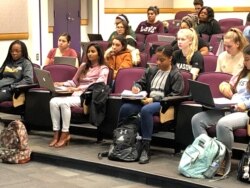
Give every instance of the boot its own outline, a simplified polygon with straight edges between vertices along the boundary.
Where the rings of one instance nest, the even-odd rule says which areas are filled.
[[[60,132],[58,131],[54,131],[54,133],[53,140],[49,143],[49,147],[51,147],[55,146],[55,145],[59,140],[60,136]]]
[[[150,146],[150,140],[142,140],[142,150],[139,160],[139,164],[144,164],[149,163],[150,158],[149,154]]]
[[[59,140],[55,145],[56,148],[62,147],[68,145],[70,140],[70,136],[69,132],[62,132]]]

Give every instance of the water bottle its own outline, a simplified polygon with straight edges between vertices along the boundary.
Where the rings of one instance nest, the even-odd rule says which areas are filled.
[[[213,162],[209,167],[203,174],[206,178],[213,178],[220,165],[219,162],[219,160],[217,160]]]

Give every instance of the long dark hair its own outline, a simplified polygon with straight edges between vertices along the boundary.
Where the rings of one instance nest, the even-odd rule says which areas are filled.
[[[208,18],[207,16],[207,22],[212,22],[210,21],[214,20],[214,11],[211,7],[205,6],[203,7],[202,7],[198,14],[198,17],[200,17],[200,12],[201,14],[202,10],[206,9],[208,14],[207,13]]]
[[[31,62],[30,58],[29,57],[27,48],[24,42],[23,42],[19,40],[16,40],[12,42],[9,47],[7,56],[3,63],[1,68],[0,71],[0,77],[2,77],[2,74],[4,70],[6,65],[8,62],[12,62],[13,60],[11,53],[11,48],[12,50],[13,45],[18,44],[21,46],[21,53],[22,55],[20,56],[30,61]]]
[[[86,53],[86,64],[83,72],[85,75],[91,66],[92,65],[90,60],[89,59],[87,53],[88,55],[88,51],[91,46],[93,46],[95,49],[96,47],[96,49],[98,53],[98,63],[99,65],[103,65],[105,64],[104,57],[103,49],[102,48],[99,44],[95,43],[91,43],[87,46]]]
[[[241,79],[247,76],[249,73],[250,74],[250,71],[248,70],[246,66],[244,66],[244,67],[240,73],[236,82],[233,87],[234,91],[235,91],[237,85],[240,79]],[[248,44],[243,50],[243,54],[250,55],[250,44]],[[249,91],[250,89],[250,78],[248,78],[248,79],[247,87]],[[250,75],[249,75],[248,77],[250,76]]]

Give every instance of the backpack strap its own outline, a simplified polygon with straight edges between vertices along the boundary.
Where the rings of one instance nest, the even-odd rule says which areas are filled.
[[[109,151],[104,151],[106,152],[102,152],[98,153],[98,159],[100,159],[100,160],[104,157],[108,157],[108,155]]]
[[[224,159],[226,164],[225,165],[225,171],[223,176],[216,178],[211,179],[213,180],[208,180],[211,182],[222,180],[228,178],[228,174],[230,173],[231,169],[231,156],[227,148],[226,151]]]

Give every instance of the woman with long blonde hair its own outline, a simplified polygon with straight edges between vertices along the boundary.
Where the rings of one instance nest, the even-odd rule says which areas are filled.
[[[191,29],[180,29],[177,34],[177,41],[179,49],[174,52],[173,59],[173,64],[175,65],[180,69],[188,71],[193,74],[193,80],[194,78],[195,80],[199,73],[203,71],[204,63],[203,57],[199,51],[197,50],[198,48],[198,40],[196,32],[193,28],[189,28]]]

